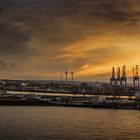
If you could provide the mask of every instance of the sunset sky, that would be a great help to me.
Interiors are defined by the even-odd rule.
[[[17,79],[59,79],[60,75],[64,73],[65,68],[70,72],[72,70],[75,74],[76,80],[87,80],[91,81],[104,80],[109,78],[111,74],[111,70],[112,66],[122,66],[123,64],[127,65],[128,73],[127,73],[130,77],[132,74],[132,69],[133,65],[140,64],[140,0],[0,0],[0,78]]]

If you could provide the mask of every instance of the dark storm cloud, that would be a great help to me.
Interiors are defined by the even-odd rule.
[[[4,62],[0,60],[0,69],[4,69],[7,68],[7,64]]]
[[[93,28],[97,26],[97,20],[98,18],[102,20],[102,22],[107,22],[107,20],[111,22],[124,22],[131,23],[137,21],[140,14],[138,11],[133,11],[129,9],[129,5],[132,0],[107,0],[109,1],[101,0],[64,0],[23,0],[25,1],[19,0],[0,0],[0,10],[4,19],[9,20],[4,24],[9,24],[9,22],[16,22],[25,23],[25,27],[33,33],[31,34],[36,34],[42,38],[46,39],[47,43],[52,43],[69,42],[74,41],[85,38],[88,34],[92,34],[96,31],[87,31],[87,28]],[[28,32],[23,32],[17,29],[19,31],[13,31],[13,36],[18,36],[17,43],[25,41],[24,39],[22,40],[21,38],[28,38],[29,36]],[[12,34],[12,29],[7,34]],[[137,4],[140,4],[140,2],[136,1]],[[14,28],[12,27],[8,26],[8,28]]]
[[[26,52],[28,49],[26,45],[24,43],[29,40],[30,36],[28,32],[25,32],[23,31],[18,27],[9,23],[0,22],[0,54],[1,56],[8,55],[22,55],[22,53],[26,53]]]
[[[136,11],[134,11],[130,9],[129,8],[130,4],[129,2],[131,1],[127,0],[123,0],[125,1],[119,0],[115,1],[115,0],[104,1],[102,0],[102,3],[101,1],[97,1],[99,2],[95,11],[91,11],[93,14],[93,16],[98,16],[111,21],[114,22],[124,22],[126,21],[131,22],[135,21],[136,17],[137,19],[139,14],[140,16],[140,13]]]
[[[134,10],[130,8],[131,6],[131,4],[140,4],[140,1],[134,0],[135,1],[129,0],[108,0],[89,0],[83,1],[85,0],[76,0],[78,1],[73,0],[69,1],[70,0],[61,0],[61,4],[59,8],[61,9],[60,12],[54,14],[56,15],[63,16],[67,16],[73,18],[75,17],[81,19],[81,20],[79,21],[88,19],[87,22],[87,23],[90,21],[92,25],[94,20],[95,21],[96,21],[96,17],[101,18],[108,20],[110,20],[113,22],[119,21],[117,22],[124,21],[130,21],[130,22],[138,18],[140,14],[139,12]]]
[[[23,0],[25,1],[17,0],[1,0],[1,11],[3,14],[3,18],[6,18],[10,22],[16,22],[25,23],[25,28],[27,28],[34,34],[47,41],[47,43],[59,43],[63,42],[67,43],[71,43],[72,41],[76,41],[80,39],[84,39],[86,36],[97,32],[96,26],[98,26],[97,20],[100,19],[102,23],[112,22],[114,23],[119,22],[131,24],[137,22],[140,14],[138,11],[131,10],[129,7],[130,4],[133,3],[140,4],[140,2],[135,0],[132,2],[132,0],[107,0],[109,1],[101,0],[64,0]],[[87,28],[95,29],[93,31],[87,30]],[[28,33],[20,33],[28,36]],[[20,38],[16,40],[20,42]]]
[[[15,69],[16,68],[16,64],[12,63],[8,63],[2,60],[0,60],[0,70],[11,69]]]
[[[139,9],[140,1],[138,0],[0,0],[0,64],[0,68],[8,69],[10,65],[10,67],[18,65],[18,60],[23,60],[19,63],[25,62],[24,58],[28,58],[32,57],[32,61],[30,63],[30,59],[27,59],[26,67],[32,67],[32,65],[36,65],[37,68],[48,69],[48,71],[60,71],[71,64],[76,69],[80,68],[87,63],[92,63],[98,65],[105,63],[99,58],[106,57],[115,55],[113,52],[120,53],[120,49],[114,50],[110,49],[111,47],[104,46],[104,48],[92,49],[94,50],[88,52],[84,52],[83,56],[86,55],[88,56],[83,58],[78,54],[74,54],[78,57],[73,56],[67,57],[72,60],[68,63],[64,56],[61,62],[59,60],[53,59],[57,56],[62,56],[66,53],[63,49],[68,47],[68,46],[77,42],[81,42],[91,36],[97,36],[102,37],[102,34],[115,31],[127,34],[127,30],[131,27],[135,27],[139,21],[140,13]],[[44,62],[39,62],[37,61],[38,56],[42,60],[47,62],[47,65],[43,64],[42,68],[39,64]],[[92,61],[89,59],[93,58]],[[129,28],[125,30],[124,28]],[[9,56],[11,56],[9,61]],[[30,69],[33,71],[35,69]]]

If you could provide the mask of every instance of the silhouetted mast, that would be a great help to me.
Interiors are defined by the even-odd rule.
[[[71,72],[71,79],[73,82],[74,76],[74,72]]]
[[[69,71],[65,70],[65,76],[67,82],[68,80],[68,72]]]
[[[60,79],[61,77],[61,81],[63,81],[63,75],[61,75]]]

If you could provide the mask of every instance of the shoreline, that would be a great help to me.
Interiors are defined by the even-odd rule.
[[[61,107],[59,106],[68,107],[75,107],[90,108],[100,108],[104,109],[102,108],[107,109],[116,109],[131,110],[140,110],[140,107],[132,106],[120,106],[116,104],[102,104],[104,103],[100,104],[82,104],[68,103],[52,102],[43,101],[39,100],[1,100],[0,102],[0,106],[56,106]]]

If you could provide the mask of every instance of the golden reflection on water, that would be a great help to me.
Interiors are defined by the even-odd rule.
[[[70,139],[75,139],[73,140],[82,139],[86,140],[103,139],[107,140],[109,139],[114,140],[135,139],[140,140],[140,111],[128,110],[97,109],[87,108],[82,108],[60,107],[0,107],[0,114],[1,112],[0,119],[0,139],[7,139],[11,137],[14,139],[28,139],[33,140],[42,139],[40,140],[59,139],[63,140]]]

